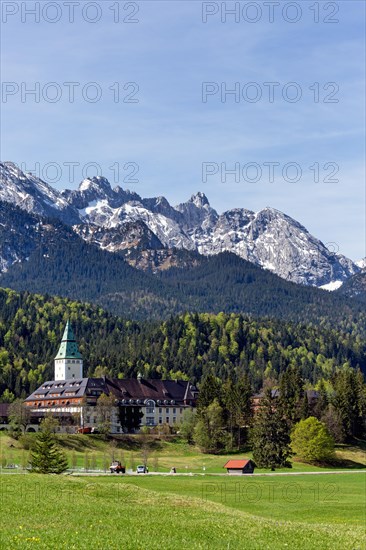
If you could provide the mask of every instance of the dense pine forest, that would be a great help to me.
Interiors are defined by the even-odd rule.
[[[316,387],[321,379],[327,384],[337,371],[350,367],[366,373],[366,341],[358,335],[324,327],[309,326],[271,319],[258,319],[238,314],[185,314],[173,317],[163,322],[134,322],[116,317],[97,306],[60,298],[1,289],[0,294],[0,396],[3,400],[27,395],[45,380],[53,378],[53,359],[57,351],[66,320],[70,318],[84,358],[85,375],[131,377],[140,372],[144,377],[185,378],[198,383],[210,373],[222,380],[248,375],[253,391],[257,391],[266,383],[277,386],[282,373],[294,366],[303,379],[307,388]]]
[[[291,283],[231,253],[222,253],[212,257],[194,255],[194,267],[188,259],[185,267],[173,268],[159,274],[145,273],[133,268],[117,253],[110,253],[84,241],[70,228],[55,220],[38,218],[8,204],[0,202],[0,257],[7,258],[11,250],[15,252],[16,262],[0,275],[0,286],[35,293],[50,293],[76,300],[95,302],[113,314],[140,321],[151,320],[167,320],[169,316],[182,314],[186,311],[218,314],[222,311],[259,317],[274,318],[296,323],[312,323],[366,336],[366,316],[364,304],[360,300],[314,288]]]

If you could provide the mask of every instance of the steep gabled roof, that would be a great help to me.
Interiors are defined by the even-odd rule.
[[[37,389],[25,400],[26,402],[37,401],[42,401],[62,398],[67,394],[73,393],[75,397],[93,396],[96,397],[101,393],[108,395],[113,395],[120,404],[133,405],[141,405],[148,400],[154,400],[156,404],[160,406],[169,405],[186,406],[186,397],[193,403],[195,402],[195,397],[188,388],[192,387],[190,383],[186,381],[180,381],[149,379],[122,379],[102,377],[100,378],[85,378],[64,380],[50,381],[45,382]]]
[[[79,351],[78,347],[71,325],[69,321],[67,322],[62,339],[61,344],[55,359],[82,359],[82,356]]]
[[[54,381],[46,381],[28,397],[24,402],[53,399],[49,397],[52,394],[59,394],[61,399],[66,396],[64,395],[73,393],[75,397],[79,398],[84,396],[88,387],[89,381],[94,379],[86,378],[75,379]]]
[[[224,466],[224,468],[237,469],[241,469],[245,467],[250,461],[250,459],[243,459],[241,460],[229,460]]]
[[[118,399],[139,399],[143,400],[150,399],[156,401],[160,400],[162,405],[166,401],[174,401],[182,403],[186,399],[194,401],[195,399],[189,388],[191,386],[190,382],[184,381],[180,381],[153,379],[113,379],[105,378],[106,386]]]

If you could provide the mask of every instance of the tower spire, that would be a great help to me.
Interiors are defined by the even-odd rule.
[[[82,356],[79,351],[77,343],[69,319],[66,324],[60,346],[54,362],[55,366],[55,380],[65,380],[73,378],[82,378],[83,374],[83,361]]]

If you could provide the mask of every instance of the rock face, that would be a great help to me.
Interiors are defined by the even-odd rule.
[[[13,163],[7,162],[5,163],[0,163],[0,200],[6,201],[23,209],[30,213],[42,216],[57,218],[68,224],[78,223],[80,219],[78,211],[63,197],[61,193],[54,189],[42,180],[31,174],[25,174]]]
[[[209,256],[228,251],[275,273],[283,278],[296,283],[335,289],[351,276],[361,271],[362,263],[358,265],[347,258],[328,249],[321,241],[310,234],[305,227],[287,215],[273,208],[267,207],[256,213],[243,208],[237,208],[218,214],[210,205],[206,196],[199,191],[186,202],[173,207],[164,197],[142,198],[137,194],[119,187],[112,188],[107,179],[100,177],[85,179],[76,190],[57,191],[41,180],[30,174],[24,174],[12,163],[0,164],[0,199],[15,204],[30,213],[57,218],[70,225],[83,239],[111,252],[123,252],[132,265],[145,269],[159,270],[172,266],[189,265],[195,260],[185,255],[178,255],[177,250],[196,252]]]

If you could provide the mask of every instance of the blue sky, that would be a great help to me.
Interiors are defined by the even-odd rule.
[[[283,2],[275,10],[272,24],[264,2],[256,2],[258,22],[249,23],[243,16],[243,8],[247,19],[254,19],[255,13],[241,1],[239,23],[230,14],[223,23],[220,12],[207,17],[207,23],[202,23],[202,10],[216,9],[222,2],[211,2],[206,9],[200,1],[119,2],[121,20],[138,6],[137,23],[114,22],[111,8],[116,2],[106,0],[88,8],[86,18],[92,19],[99,9],[100,20],[93,24],[83,19],[81,9],[91,3],[80,1],[75,8],[74,22],[70,24],[68,8],[63,1],[58,1],[60,21],[51,23],[56,13],[51,6],[36,24],[34,17],[24,12],[24,4],[31,9],[37,2],[3,2],[3,13],[1,53],[2,81],[24,89],[34,88],[36,82],[51,95],[56,89],[45,85],[54,81],[61,92],[60,101],[50,103],[41,94],[38,103],[29,94],[22,103],[20,91],[2,98],[1,157],[34,170],[37,162],[44,177],[47,163],[58,163],[58,173],[50,167],[48,180],[57,188],[76,188],[82,177],[81,168],[91,162],[97,163],[106,177],[114,184],[115,174],[110,166],[120,166],[119,184],[144,196],[165,195],[172,204],[184,201],[198,189],[206,193],[212,206],[220,211],[241,206],[255,211],[268,205],[282,210],[299,221],[325,243],[337,243],[340,252],[356,260],[365,256],[365,167],[364,145],[365,116],[364,29],[365,5],[363,1],[319,2],[319,23],[314,22],[313,2],[301,1],[295,3],[302,9],[299,21],[291,23],[284,19],[295,19],[296,13]],[[202,82],[217,83],[219,90],[239,86],[239,102],[230,94],[221,102],[220,93],[208,96],[206,102],[202,101]],[[131,81],[138,85],[137,103],[115,102],[110,86],[117,82],[121,89],[121,97],[133,91],[133,86],[123,91],[123,85]],[[94,81],[102,94],[100,101],[93,103],[84,100],[80,89]],[[285,181],[281,171],[289,162],[301,167],[301,176],[298,182]],[[126,163],[136,163],[139,168],[135,183],[127,182],[130,169],[123,169]],[[241,169],[239,181],[233,176],[222,177],[221,164],[231,170],[235,165]],[[212,163],[218,172],[202,181],[202,163]],[[74,102],[70,104],[66,82],[78,82]],[[263,176],[254,183],[254,172],[246,169],[251,162],[260,167]],[[290,95],[301,90],[301,100],[292,103],[283,99],[287,89]],[[274,181],[270,183],[266,163],[277,162]],[[274,101],[269,102],[266,82],[276,82]],[[78,162],[73,181],[65,163]],[[257,102],[249,102],[255,91],[263,93]],[[319,182],[314,181],[315,162],[319,165]],[[316,81],[319,85],[319,102],[314,101]],[[339,19],[339,23],[325,23],[324,18]],[[327,95],[338,103],[323,102]],[[334,167],[339,167],[338,173],[329,178]],[[94,93],[95,87],[86,87],[87,92]],[[231,9],[236,2],[227,2],[227,8]],[[15,4],[19,13],[11,14]],[[295,174],[290,167],[289,180]],[[51,181],[57,174],[59,181]]]

